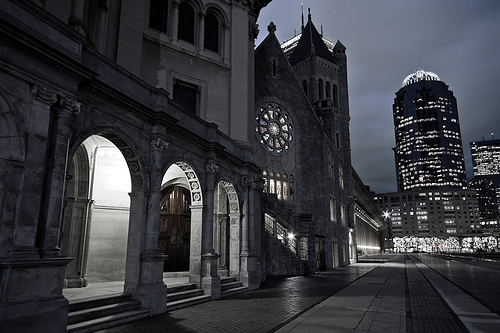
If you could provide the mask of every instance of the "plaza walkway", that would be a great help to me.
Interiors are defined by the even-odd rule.
[[[453,261],[425,254],[405,255],[387,255],[388,262],[360,263],[310,276],[272,278],[265,282],[260,289],[174,311],[101,331],[106,333],[167,332],[338,332],[500,332],[500,265]]]

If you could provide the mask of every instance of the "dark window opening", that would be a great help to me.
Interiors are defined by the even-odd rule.
[[[167,33],[167,29],[168,7],[168,1],[164,0],[151,0],[150,6],[149,27],[162,32]]]
[[[190,43],[194,43],[194,37],[195,13],[193,8],[188,4],[184,2],[179,7],[178,30],[178,39],[183,40]]]
[[[217,18],[213,14],[209,13],[205,18],[204,45],[206,49],[219,53],[219,22]]]
[[[173,100],[180,104],[182,106],[194,114],[196,114],[197,108],[197,87],[193,85],[186,83],[178,81],[173,88]]]
[[[308,91],[307,82],[305,79],[302,83],[303,89],[306,95],[308,94]]]

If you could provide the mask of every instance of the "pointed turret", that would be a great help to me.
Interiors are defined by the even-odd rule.
[[[335,63],[332,54],[326,45],[321,35],[316,28],[312,22],[311,15],[310,12],[308,16],[308,21],[302,32],[301,37],[296,46],[289,60],[291,65],[293,66],[299,62],[309,57],[312,53],[319,57],[329,61]]]

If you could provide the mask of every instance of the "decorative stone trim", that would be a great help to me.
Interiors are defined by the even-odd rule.
[[[218,172],[219,167],[216,163],[212,162],[206,165],[206,170],[207,172],[216,173]]]
[[[159,150],[163,151],[168,149],[169,143],[159,138],[155,139],[154,138],[151,142],[151,148],[155,150]]]

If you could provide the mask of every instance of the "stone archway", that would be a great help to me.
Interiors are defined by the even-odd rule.
[[[67,265],[65,283],[67,287],[85,287],[90,282],[124,281],[127,261],[131,204],[132,181],[142,184],[142,177],[135,179],[133,173],[139,169],[138,162],[131,162],[137,166],[132,169],[130,159],[135,155],[130,148],[124,149],[117,146],[114,142],[102,135],[91,135],[82,142],[75,151],[68,170],[67,181],[66,202],[62,230],[61,249],[63,254],[74,258],[73,262]],[[118,144],[124,144],[123,140],[115,138]]]
[[[238,197],[234,187],[229,181],[220,181],[215,189],[214,200],[214,249],[219,254],[218,265],[218,274],[221,276],[226,276],[239,277],[239,273],[240,233],[240,217]]]
[[[164,175],[161,187],[159,241],[160,252],[169,256],[164,265],[164,272],[189,271],[190,281],[199,283],[201,271],[201,239],[203,197],[200,182],[194,169],[187,162],[176,162],[169,167]]]

